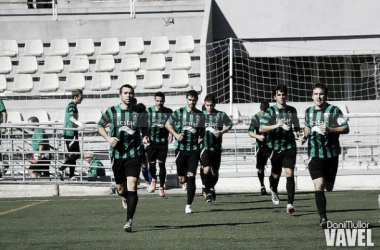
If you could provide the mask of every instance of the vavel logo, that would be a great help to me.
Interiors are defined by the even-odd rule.
[[[363,247],[373,247],[374,245],[372,238],[372,231],[369,227],[369,223],[364,223],[360,221],[356,223],[350,221],[346,221],[342,223],[333,223],[329,221],[327,223],[327,229],[324,230],[326,242],[326,246],[343,246],[356,247],[354,246]]]

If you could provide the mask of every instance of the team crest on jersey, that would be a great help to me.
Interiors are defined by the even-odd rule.
[[[198,116],[196,116],[196,123],[198,124],[200,121],[200,117]]]
[[[215,123],[219,124],[218,123],[220,118],[217,116],[215,118]]]

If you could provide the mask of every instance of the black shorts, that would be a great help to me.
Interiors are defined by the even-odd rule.
[[[123,159],[113,159],[112,162],[112,169],[113,171],[116,184],[121,184],[126,181],[127,176],[128,177],[132,177],[139,178],[141,168],[142,158],[143,157],[135,157],[137,158]]]
[[[177,168],[177,172],[178,176],[186,176],[188,172],[190,172],[194,174],[196,174],[200,157],[200,152],[198,151],[181,151],[177,149],[176,148],[175,155],[176,156],[175,160]]]
[[[159,143],[151,142],[149,146],[146,149],[146,151],[149,162],[156,162],[156,160],[158,160],[165,163],[166,161],[167,156],[168,152],[168,144],[166,143]]]
[[[271,158],[272,170],[273,173],[277,174],[281,173],[282,169],[282,167],[292,169],[296,168],[295,167],[296,161],[297,149],[295,148],[290,148],[292,149],[282,150],[273,150]]]
[[[221,162],[221,157],[222,153],[220,150],[214,151],[206,150],[202,150],[201,154],[200,155],[201,165],[204,167],[211,167],[214,169],[215,169],[219,170]]]
[[[323,177],[328,183],[334,183],[337,173],[339,161],[339,157],[327,158],[325,159],[312,157],[309,162],[308,167],[312,180]]]
[[[31,164],[29,168],[29,170],[34,170],[32,171],[44,177],[49,177],[49,174],[50,160],[40,160],[34,164]]]
[[[266,165],[268,160],[270,157],[272,153],[272,150],[267,147],[261,147],[257,149],[256,156],[256,168],[259,169],[264,169]]]

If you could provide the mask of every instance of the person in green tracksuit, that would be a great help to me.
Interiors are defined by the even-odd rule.
[[[84,153],[84,157],[86,161],[90,166],[87,175],[89,177],[96,177],[105,176],[105,169],[102,167],[104,166],[101,161],[94,157],[93,152],[89,151],[88,151]]]
[[[50,149],[48,137],[44,129],[32,129],[33,133],[32,140],[32,144],[33,156],[32,163],[29,168],[29,173],[30,177],[35,178],[39,175],[42,177],[49,177],[49,173],[50,157],[48,152]],[[28,123],[39,123],[39,119],[33,116],[28,119]]]
[[[327,99],[328,89],[325,84],[317,83],[312,87],[312,98],[314,105],[305,110],[305,119],[304,136],[300,138],[301,143],[305,143],[308,139],[308,147],[309,163],[308,168],[314,184],[315,194],[315,199],[318,212],[320,216],[320,227],[326,229],[327,225],[326,206],[326,199],[324,191],[332,191],[333,189],[338,168],[339,158],[341,151],[339,140],[340,134],[349,134],[349,126],[341,110],[337,107],[326,102]]]

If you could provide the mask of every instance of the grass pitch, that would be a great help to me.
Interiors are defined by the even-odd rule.
[[[197,194],[193,204],[194,213],[189,215],[184,214],[186,194],[172,194],[163,199],[156,194],[152,195],[140,191],[140,198],[134,220],[132,233],[124,233],[123,228],[125,221],[125,211],[121,205],[121,199],[117,196],[87,197],[62,197],[7,199],[0,200],[0,249],[142,249],[285,249],[320,249],[326,247],[324,232],[319,227],[319,217],[317,213],[313,193],[296,193],[296,212],[292,217],[286,213],[286,194],[280,195],[282,201],[277,208],[273,205],[269,196],[261,196],[256,193],[234,193],[218,194],[216,202],[205,203],[204,198]],[[369,222],[372,229],[372,240],[376,248],[380,247],[380,236],[379,191],[345,191],[327,193],[328,215],[333,222],[356,221]]]

